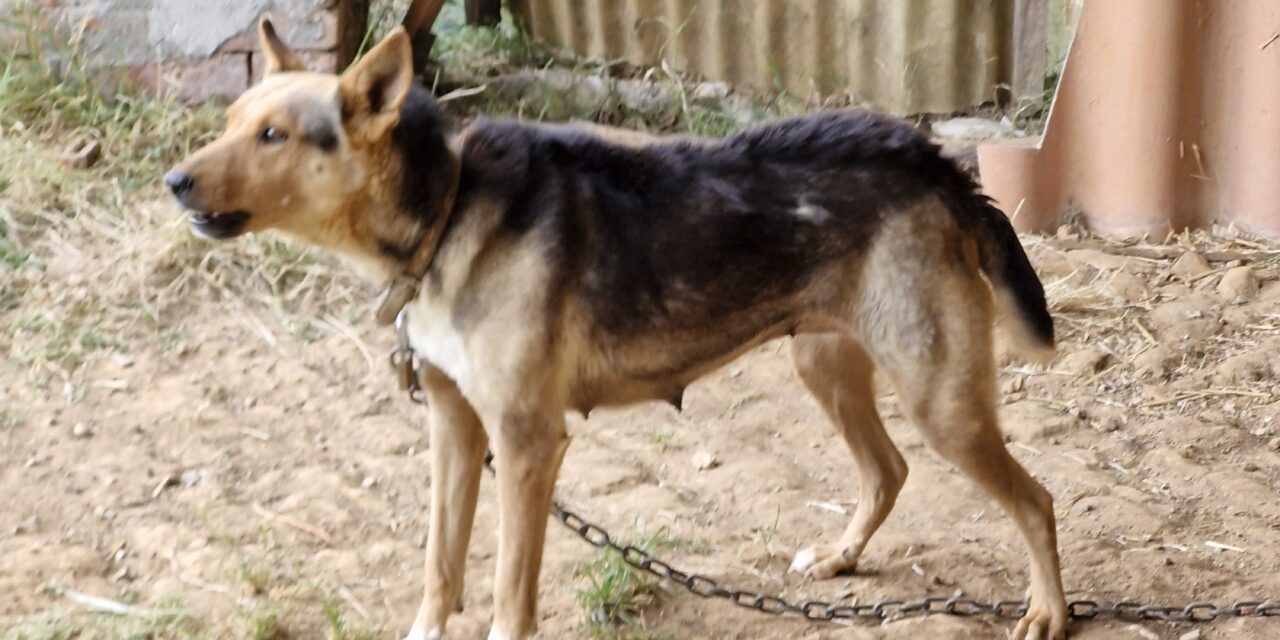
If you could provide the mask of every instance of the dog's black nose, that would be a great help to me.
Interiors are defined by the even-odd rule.
[[[175,170],[169,170],[164,177],[164,182],[171,190],[175,197],[181,198],[191,191],[194,186],[194,178],[188,173]]]

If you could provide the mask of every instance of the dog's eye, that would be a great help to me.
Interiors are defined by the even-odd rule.
[[[275,127],[266,127],[259,135],[259,140],[261,143],[268,144],[277,143],[285,141],[288,137],[287,133]]]

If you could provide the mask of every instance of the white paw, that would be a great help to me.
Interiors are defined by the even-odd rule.
[[[810,547],[797,552],[789,569],[792,572],[804,575],[815,563],[817,559],[817,551],[815,547]]]
[[[514,637],[504,632],[496,626],[490,628],[487,640],[514,640]]]
[[[419,627],[415,627],[410,632],[403,640],[440,640],[443,636],[441,628],[436,628],[426,631]]]

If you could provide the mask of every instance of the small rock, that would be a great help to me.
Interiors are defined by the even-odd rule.
[[[365,489],[369,489],[375,485],[377,481],[373,476],[366,476],[361,483],[361,487]]]
[[[1133,364],[1139,376],[1145,377],[1162,378],[1167,375],[1174,363],[1175,355],[1171,350],[1163,345],[1155,345],[1134,357]]]
[[[102,145],[96,140],[88,137],[81,137],[74,140],[60,155],[60,159],[68,168],[77,169],[86,169],[92,167],[101,156]]]
[[[1200,640],[1202,637],[1202,633],[1200,629],[1195,629],[1179,636],[1179,640]]]
[[[179,481],[179,485],[184,488],[188,488],[197,484],[204,479],[206,472],[202,469],[187,469],[180,474]]]
[[[692,96],[694,103],[704,106],[712,105],[726,98],[730,94],[731,90],[730,86],[726,83],[722,82],[705,82],[697,85],[692,92]]]
[[[1217,288],[1218,294],[1228,302],[1238,304],[1249,301],[1256,297],[1258,292],[1258,285],[1251,267],[1244,266],[1231,269],[1225,273]]]
[[[1145,299],[1148,295],[1148,290],[1144,281],[1125,270],[1120,270],[1115,273],[1105,287],[1106,294],[1122,302],[1135,302]]]
[[[974,117],[960,117],[940,121],[933,123],[932,130],[935,135],[942,138],[964,139],[971,140],[985,140],[995,138],[1005,137],[1013,132],[1013,128],[1006,123]]]
[[[1058,227],[1056,231],[1056,237],[1063,240],[1076,239],[1078,236],[1077,228],[1073,225],[1067,224],[1063,224]]]
[[[36,516],[32,516],[15,526],[12,530],[13,535],[18,535],[33,532],[38,524],[38,520]]]
[[[123,369],[131,367],[134,363],[134,358],[126,354],[120,353],[112,354],[112,362],[118,367]]]
[[[1276,451],[1280,451],[1280,437],[1274,438],[1269,441],[1268,445],[1271,449]]]
[[[77,422],[72,429],[72,437],[82,439],[92,436],[92,430],[88,425],[82,422]]]
[[[695,469],[702,471],[712,469],[719,466],[720,462],[713,453],[703,451],[695,454],[692,459]]]
[[[1259,470],[1259,466],[1255,463],[1251,462],[1245,462],[1242,467],[1244,471],[1249,472],[1255,472]]]
[[[1130,625],[1129,629],[1146,640],[1161,640],[1160,635],[1151,630],[1136,624]]]
[[[1002,386],[1002,391],[1005,395],[1019,392],[1024,389],[1026,377],[1021,375],[1016,375],[1006,381]]]
[[[1091,375],[1102,370],[1109,359],[1109,355],[1097,349],[1089,347],[1066,355],[1059,361],[1059,367],[1065,371],[1077,375]]]
[[[1207,261],[1198,252],[1192,251],[1187,251],[1178,258],[1170,268],[1170,274],[1185,277],[1195,277],[1201,275],[1210,271],[1210,267]]]
[[[1077,266],[1086,266],[1103,270],[1126,270],[1132,273],[1147,273],[1153,270],[1151,264],[1136,258],[1093,249],[1079,249],[1066,252],[1066,259]]]
[[[1118,431],[1126,422],[1124,415],[1107,415],[1101,417],[1093,423],[1093,427],[1099,431],[1108,432]]]

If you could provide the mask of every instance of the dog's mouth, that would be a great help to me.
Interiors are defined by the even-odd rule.
[[[243,234],[250,215],[247,211],[240,210],[229,212],[210,212],[194,211],[189,213],[188,218],[191,229],[198,236],[208,239],[218,240],[231,238]]]

